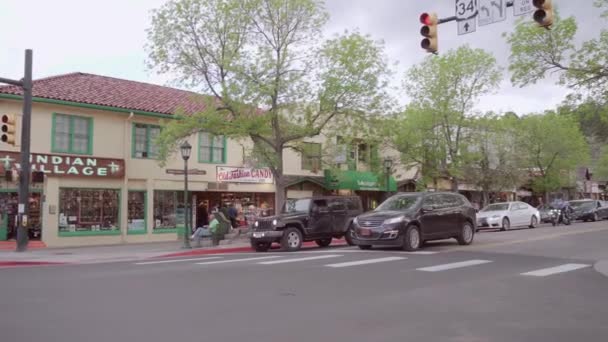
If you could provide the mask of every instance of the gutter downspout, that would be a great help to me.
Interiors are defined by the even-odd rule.
[[[121,226],[124,226],[124,229],[121,229],[121,243],[123,244],[127,243],[126,237],[128,230],[128,177],[127,170],[129,169],[130,157],[129,152],[130,148],[129,143],[129,130],[130,122],[134,116],[134,112],[130,112],[129,116],[125,120],[123,136],[123,158],[125,162],[125,167],[123,180],[123,184],[121,192],[121,212],[122,214],[120,218],[121,222]]]

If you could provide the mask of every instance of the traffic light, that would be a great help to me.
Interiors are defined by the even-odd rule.
[[[539,26],[543,27],[548,28],[552,25],[553,21],[553,11],[552,0],[533,0],[533,6],[537,8],[534,13],[533,16],[534,21],[538,23]]]
[[[437,32],[438,19],[436,14],[423,13],[420,17],[420,21],[423,25],[420,31],[421,35],[425,37],[421,42],[421,47],[430,53],[436,53],[438,49]]]
[[[2,123],[1,130],[1,140],[2,142],[10,145],[15,146],[16,140],[15,136],[16,128],[16,123],[15,116],[11,114],[3,114],[1,119]]]

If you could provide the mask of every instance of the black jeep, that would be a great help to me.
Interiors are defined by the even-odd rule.
[[[353,196],[349,197],[337,196],[318,197],[287,200],[281,213],[277,216],[261,218],[255,221],[254,226],[250,235],[252,247],[259,252],[267,251],[273,242],[279,242],[285,251],[294,251],[299,249],[304,241],[314,241],[323,248],[331,244],[332,238],[345,238],[348,243],[352,245],[350,230],[352,219],[363,212],[360,198]]]

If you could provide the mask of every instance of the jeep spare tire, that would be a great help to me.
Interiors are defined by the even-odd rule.
[[[283,250],[288,251],[296,251],[300,249],[302,244],[302,236],[301,232],[297,229],[292,227],[286,228],[281,239],[281,246]]]

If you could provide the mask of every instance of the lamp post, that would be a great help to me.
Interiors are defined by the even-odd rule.
[[[183,235],[184,241],[183,249],[191,249],[190,241],[188,213],[188,159],[190,158],[192,147],[187,141],[183,142],[180,147],[182,157],[184,161],[184,237]]]
[[[386,158],[383,163],[386,173],[386,193],[387,193],[386,197],[388,198],[388,196],[390,189],[390,174],[393,164],[393,160],[389,158]]]

